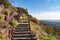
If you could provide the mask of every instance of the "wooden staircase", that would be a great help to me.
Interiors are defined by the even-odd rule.
[[[19,24],[18,27],[17,27],[15,32],[13,33],[12,40],[37,40],[35,36],[34,38],[33,34],[32,36],[31,33],[30,29],[29,24],[26,24],[22,23],[24,24]]]
[[[22,19],[18,19],[20,20],[20,23],[15,29],[17,30],[13,32],[11,40],[37,40],[36,36],[32,34],[34,33],[31,32],[30,23],[30,18],[28,14],[28,19],[23,19],[21,20]],[[21,22],[22,20],[24,21],[26,22],[22,22]],[[27,20],[27,22],[25,21],[26,20]],[[21,15],[22,15],[22,14],[21,13]]]

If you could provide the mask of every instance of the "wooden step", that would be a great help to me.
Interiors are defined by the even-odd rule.
[[[16,27],[19,28],[30,28],[28,27]]]
[[[20,32],[18,33],[13,33],[16,34],[30,34],[30,32]]]
[[[30,25],[20,25],[17,27],[28,27]]]
[[[12,36],[12,40],[36,40],[36,38],[35,37],[31,35],[31,33],[30,29],[29,24],[19,24],[18,27],[14,28],[17,30],[13,32]]]
[[[29,37],[18,37],[20,38],[17,37],[12,39],[15,40],[31,40],[31,38]]]
[[[30,37],[32,35],[28,34],[17,34],[12,36],[16,37]]]
[[[19,24],[18,27],[24,27],[22,26],[28,27],[30,25],[28,24]]]
[[[18,29],[16,30],[17,32],[22,31],[29,31],[29,29]]]
[[[16,30],[20,30],[18,29],[22,30],[25,29],[23,30],[28,29],[29,31],[29,28],[15,28]]]
[[[18,27],[14,29],[29,29],[29,27],[24,27],[20,28],[22,27]]]
[[[15,34],[20,33],[30,33],[30,31],[22,31],[18,32],[14,32]]]

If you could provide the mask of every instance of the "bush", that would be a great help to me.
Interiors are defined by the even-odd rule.
[[[18,24],[18,22],[17,21],[13,19],[11,22],[11,23],[15,28]]]
[[[54,36],[47,37],[49,36],[45,37],[43,36],[41,35],[40,34],[39,39],[44,40],[55,40],[54,37]]]
[[[0,15],[0,20],[4,20],[4,16],[2,15]]]
[[[2,40],[9,40],[9,38],[5,32],[6,32],[6,30],[2,30],[1,39]]]
[[[37,24],[40,22],[34,17],[32,17],[31,21]]]
[[[22,7],[17,7],[18,11],[17,9],[18,13],[21,9],[21,13],[22,12],[26,14],[28,14],[28,13],[27,9],[21,8]]]
[[[8,24],[5,24],[6,29],[7,28],[11,27],[11,25],[7,23]]]
[[[4,14],[7,15],[8,15],[8,12],[6,10]]]
[[[0,16],[0,20],[4,17]]]
[[[54,40],[54,36],[50,36],[50,37],[44,39],[47,40]]]
[[[10,5],[12,4],[8,3],[3,4],[5,5],[5,8],[8,8],[12,6]]]
[[[56,35],[60,35],[60,31],[58,31],[58,30],[54,28],[49,25],[46,25],[45,31],[49,34]]]
[[[9,16],[10,14],[10,10],[9,9],[5,9],[5,12],[2,14]]]
[[[11,2],[10,4],[8,0],[0,0],[0,4],[4,4],[5,8],[9,8],[11,6]]]

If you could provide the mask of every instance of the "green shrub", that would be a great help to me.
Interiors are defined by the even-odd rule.
[[[44,40],[55,40],[54,36],[50,36],[44,37],[46,36],[39,35],[39,39]]]
[[[8,15],[8,12],[6,10],[4,14],[7,15]]]
[[[2,39],[2,32],[0,32],[0,39]]]
[[[11,4],[7,2],[3,5],[5,5],[5,8],[7,8],[11,7]]]
[[[2,33],[1,36],[2,34],[1,39],[2,40],[10,40],[10,39],[6,34]]]
[[[14,27],[15,27],[19,24],[18,23],[17,21],[13,19],[11,22]]]
[[[4,20],[4,16],[2,15],[0,15],[0,20]]]
[[[26,14],[28,14],[28,13],[27,9],[21,8],[22,7],[17,7],[18,11],[22,10],[20,11]]]
[[[50,36],[50,37],[44,39],[47,40],[54,40],[54,36]]]
[[[11,2],[10,4],[9,0],[0,0],[0,4],[4,4],[5,9],[6,8],[9,8],[11,6]]]
[[[6,25],[5,23],[5,27],[8,28],[11,26],[11,25],[7,23]]]
[[[60,35],[60,31],[57,30],[49,25],[46,25],[46,29],[45,27],[47,33],[49,34],[56,35]]]
[[[4,17],[0,16],[0,20]]]

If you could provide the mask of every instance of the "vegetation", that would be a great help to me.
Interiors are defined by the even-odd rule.
[[[8,11],[6,10],[4,14],[8,16]]]
[[[26,9],[19,7],[17,7],[18,10],[16,11],[20,11],[26,14],[28,14],[28,11]]]
[[[17,27],[18,23],[14,18],[11,22],[11,24],[15,27]]]
[[[38,36],[39,39],[41,39],[41,40],[54,40],[55,38],[54,35],[56,35],[59,34],[60,35],[60,32],[58,32],[57,30],[54,29],[55,29],[49,26],[49,25],[45,25],[46,26],[45,31],[41,28],[41,26],[39,25],[39,21],[35,17],[33,17],[32,16],[28,14],[28,12],[27,9],[21,8],[21,7],[16,7],[16,9],[19,9],[16,11],[16,13],[19,12],[23,13],[23,16],[24,18],[23,19],[29,18],[26,16],[29,15],[31,19],[30,24],[31,25],[31,29],[32,31],[37,32]],[[10,19],[9,15],[10,15],[10,12],[9,11],[13,11],[14,9],[11,8],[12,10],[10,10],[10,8],[9,7],[12,7],[12,5],[9,2],[8,0],[0,0],[0,4],[3,4],[4,6],[5,7],[4,12],[2,11],[3,13],[0,14],[0,19],[1,21],[0,21],[0,27],[2,27],[2,31],[3,31],[3,29],[5,30],[5,29],[7,29],[12,26],[12,27],[17,27],[18,24],[20,23],[18,22],[17,17],[15,18],[16,15],[14,15],[14,17],[9,22],[4,20],[5,16],[8,16],[9,18],[8,19]],[[2,37],[0,37],[0,38],[2,38],[2,40],[5,40],[8,39],[9,40],[9,38],[6,35],[5,33],[1,33],[1,35],[0,36],[2,36]],[[24,15],[25,13],[26,15]],[[50,35],[49,37],[48,35]],[[8,7],[8,10],[7,10]],[[15,13],[15,10],[14,13]],[[6,27],[4,28],[4,27]],[[18,14],[17,14],[18,15]],[[50,34],[51,34],[51,35]],[[7,38],[6,38],[7,37]]]
[[[35,17],[29,16],[31,17],[31,21],[37,24],[39,24],[39,22]]]
[[[59,31],[52,27],[48,25],[46,25],[46,29],[45,27],[47,33],[53,35],[60,35],[60,31]]]
[[[5,25],[6,29],[7,28],[11,27],[11,25],[7,23]]]
[[[41,35],[39,35],[39,38],[42,40],[55,40],[54,36],[44,37]]]
[[[4,15],[2,14],[0,14],[0,20],[4,20]]]
[[[3,4],[5,8],[9,8],[11,6],[11,2],[10,4],[8,0],[0,0],[0,4]]]

